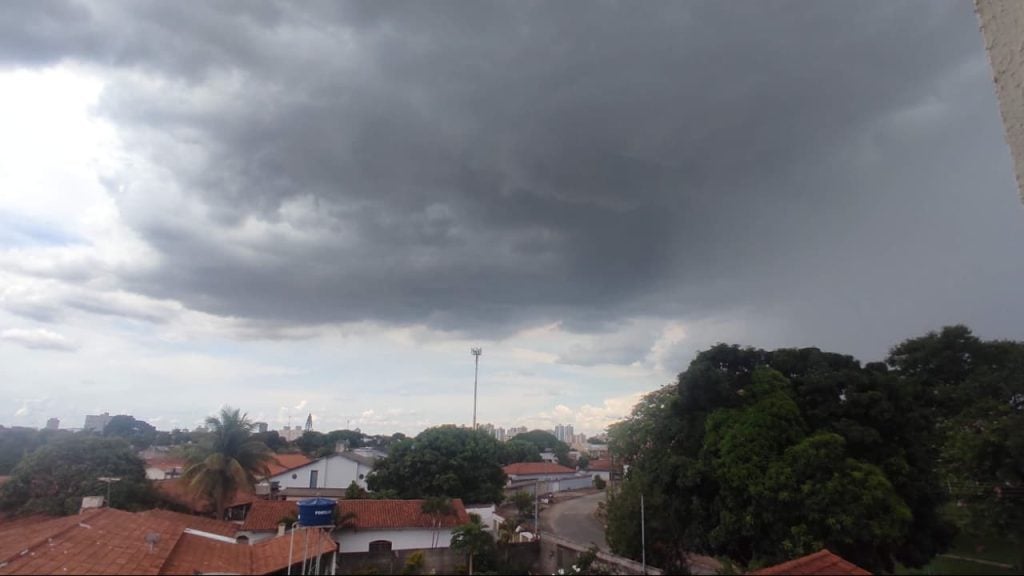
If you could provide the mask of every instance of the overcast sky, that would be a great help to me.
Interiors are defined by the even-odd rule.
[[[0,424],[41,426],[50,415],[78,428],[88,412],[130,413],[163,428],[194,425],[227,403],[277,427],[316,416],[316,428],[413,433],[431,424],[470,422],[472,411],[472,346],[481,346],[479,420],[505,426],[571,424],[589,433],[626,414],[637,396],[672,380],[698,351],[720,340],[763,347],[814,346],[877,361],[896,342],[951,323],[966,322],[982,337],[1024,339],[1024,224],[981,35],[969,2],[380,2],[29,2],[7,2],[0,14],[0,384]]]

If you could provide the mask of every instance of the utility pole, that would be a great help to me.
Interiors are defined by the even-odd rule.
[[[534,527],[535,533],[535,538],[539,540],[540,533],[539,516],[539,479],[535,479],[535,523]]]
[[[642,560],[643,574],[646,575],[647,574],[646,563],[646,556],[645,533],[644,510],[645,512],[643,494],[642,491],[640,496],[641,512],[641,525],[642,547]]]
[[[477,399],[478,375],[479,359],[482,353],[482,348],[477,347],[475,348],[471,348],[471,353],[475,359],[474,388],[473,422],[473,429],[476,430],[477,426]]]

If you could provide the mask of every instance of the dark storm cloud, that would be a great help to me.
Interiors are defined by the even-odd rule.
[[[768,307],[815,335],[849,334],[837,344],[868,350],[864,338],[892,340],[954,306],[960,290],[990,286],[987,282],[948,283],[948,266],[1019,245],[1022,230],[1009,219],[954,246],[935,244],[935,230],[982,222],[997,212],[1007,169],[979,34],[969,4],[931,1],[860,4],[766,2],[752,3],[613,2],[228,4],[125,4],[29,3],[0,15],[0,63],[38,65],[65,59],[109,72],[101,111],[120,127],[130,149],[165,170],[175,188],[204,207],[204,221],[148,210],[130,168],[113,178],[136,196],[119,196],[124,216],[163,257],[155,272],[123,278],[130,288],[211,312],[285,323],[375,320],[495,333],[537,321],[564,320],[571,329],[600,330],[629,315],[694,317],[737,306]],[[247,238],[248,256],[217,232],[237,231],[253,221],[299,229],[301,238],[279,232]],[[898,319],[866,328],[868,335],[842,327],[890,306]],[[959,197],[987,207],[968,223],[951,208]],[[925,280],[938,291],[915,300],[917,313],[891,303],[908,300]],[[1021,280],[1021,269],[1003,262],[990,281]],[[947,174],[950,162],[975,167],[973,179]]]

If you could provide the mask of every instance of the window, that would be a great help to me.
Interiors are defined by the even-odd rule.
[[[318,470],[311,470],[310,473],[309,484],[309,488],[317,488],[318,478]]]
[[[392,549],[392,542],[387,540],[377,540],[369,542],[369,553],[374,554],[390,553]]]

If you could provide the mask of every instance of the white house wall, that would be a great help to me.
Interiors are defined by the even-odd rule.
[[[407,550],[428,549],[432,548],[432,541],[434,533],[432,529],[406,529],[402,530],[370,530],[346,531],[334,534],[334,538],[340,543],[340,553],[368,552],[370,541],[385,540],[392,542],[392,550]],[[449,548],[451,539],[451,529],[442,528],[437,531],[437,548]]]
[[[366,477],[372,468],[338,455],[334,455],[313,461],[306,465],[283,472],[270,478],[271,482],[278,482],[281,488],[310,488],[310,476],[312,471],[317,471],[317,484],[314,488],[347,488],[354,481],[363,488],[367,488]]]

